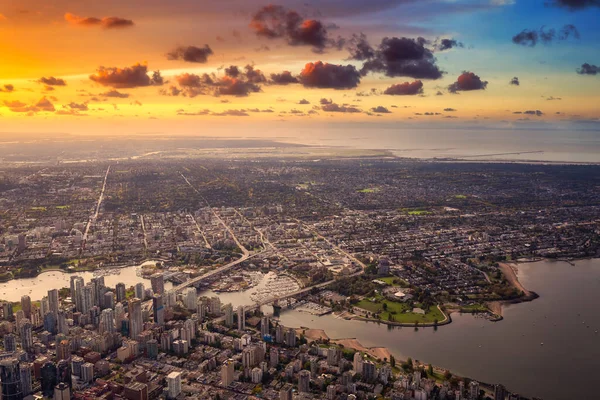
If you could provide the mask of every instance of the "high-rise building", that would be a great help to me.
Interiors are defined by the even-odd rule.
[[[469,395],[470,399],[478,400],[480,392],[479,383],[475,381],[471,381],[469,385]]]
[[[91,284],[93,288],[92,297],[93,295],[93,305],[99,306],[103,305],[101,303],[103,299],[102,297],[104,293],[105,283],[104,276],[99,276],[101,277],[92,278],[91,280]]]
[[[245,330],[246,324],[245,317],[245,313],[244,306],[240,305],[239,305],[237,309],[237,320],[238,330]]]
[[[62,340],[57,344],[56,349],[57,361],[60,360],[66,360],[70,359],[71,355],[71,342],[68,340]]]
[[[495,385],[494,386],[494,400],[505,400],[506,395],[506,391],[503,385],[499,384]]]
[[[353,362],[353,368],[355,372],[355,373],[359,373],[362,374],[363,372],[363,357],[361,353],[357,351],[356,351],[354,355]]]
[[[223,310],[225,321],[224,321],[226,326],[229,327],[233,327],[233,323],[234,319],[233,318],[233,307],[231,303],[229,303],[223,306]]]
[[[54,396],[53,400],[70,400],[71,396],[70,395],[70,388],[67,384],[63,383],[60,383],[55,386],[54,392]]]
[[[82,288],[81,299],[81,308],[80,313],[87,314],[94,304],[94,288],[92,284],[88,283]]]
[[[103,308],[106,309],[114,309],[115,301],[114,295],[112,291],[106,291],[103,295]]]
[[[13,317],[13,307],[11,302],[4,302],[3,304],[2,302],[2,307],[4,319],[9,320],[11,320]]]
[[[269,317],[267,316],[263,316],[261,319],[261,336],[264,337],[270,334],[270,324]]]
[[[234,378],[234,362],[232,359],[228,359],[230,360],[225,361],[221,368],[221,374],[222,386],[226,387],[228,386],[233,382]]]
[[[302,393],[306,393],[310,392],[310,372],[307,370],[301,370],[298,375],[298,391]]]
[[[82,303],[83,289],[85,285],[83,277],[75,276],[71,276],[71,299],[77,311],[82,312]]]
[[[66,360],[61,360],[56,363],[57,379],[57,383],[66,383],[71,388],[72,380],[71,365],[70,361]]]
[[[280,390],[280,394],[279,399],[282,400],[292,400],[293,396],[292,387],[288,387],[285,387]]]
[[[143,283],[141,281],[134,286],[135,297],[140,299],[143,300],[145,299],[145,288]]]
[[[31,309],[32,305],[30,296],[24,294],[21,298],[21,308],[24,313],[25,317],[30,319],[31,317]]]
[[[206,317],[206,306],[205,302],[201,299],[198,299],[196,310],[197,317],[200,322],[202,322]]]
[[[172,399],[177,397],[181,392],[182,388],[181,387],[181,378],[182,372],[172,372],[168,374],[166,379],[168,387],[168,398]]]
[[[15,335],[11,333],[6,333],[3,340],[4,342],[4,350],[7,352],[12,352],[16,351],[16,339]]]
[[[32,324],[28,319],[24,319],[21,323],[20,329],[21,343],[22,349],[27,352],[32,352],[33,348],[33,343]]]
[[[155,324],[156,324],[160,326],[164,326],[165,321],[164,314],[163,295],[157,294],[153,296],[153,315]]]
[[[117,303],[115,306],[114,312],[115,318],[115,323],[116,331],[121,332],[122,328],[122,321],[125,320],[125,312],[124,307],[122,303]]]
[[[71,370],[73,375],[78,377],[81,378],[81,374],[82,374],[81,370],[82,366],[85,362],[83,358],[76,355],[71,356]]]
[[[90,383],[93,381],[94,377],[94,365],[91,363],[84,363],[81,367],[81,379],[83,382]]]
[[[295,347],[296,345],[296,333],[294,329],[292,328],[288,328],[285,335],[285,344],[290,347]]]
[[[143,322],[142,315],[141,302],[139,298],[134,298],[129,301],[129,336],[134,339],[142,332],[143,328]]]
[[[43,324],[45,330],[53,334],[57,334],[57,325],[56,321],[57,317],[51,312],[47,312],[44,316],[44,320]]]
[[[332,366],[336,366],[338,363],[341,356],[341,352],[339,348],[335,347],[331,347],[327,349],[327,361],[328,365]]]
[[[69,333],[69,327],[67,323],[67,320],[66,315],[63,311],[59,311],[57,318],[57,332],[65,335]]]
[[[113,333],[115,332],[114,313],[113,309],[108,308],[103,310],[100,317],[100,321],[99,330],[101,333],[106,332]]]
[[[26,397],[31,394],[33,390],[32,385],[32,378],[33,368],[32,364],[28,363],[20,363],[20,376],[21,390],[24,397]]]
[[[59,306],[59,300],[58,291],[57,289],[53,289],[48,291],[48,299],[50,311],[54,314],[55,318],[56,317],[58,316]]]
[[[148,387],[146,384],[139,382],[134,382],[125,386],[124,391],[124,397],[129,400],[148,400]]]
[[[197,293],[196,288],[192,287],[189,287],[184,290],[183,295],[183,302],[185,306],[188,310],[194,310],[196,309],[197,301]]]
[[[161,273],[156,273],[151,276],[151,283],[152,289],[155,294],[163,294],[164,292],[164,275]]]
[[[126,300],[126,286],[125,284],[120,282],[116,284],[115,290],[116,294],[116,302],[122,302]]]
[[[262,383],[263,373],[262,369],[256,367],[252,369],[251,374],[251,379],[252,383],[257,384]]]
[[[0,361],[0,378],[2,390],[2,400],[20,400],[24,397],[22,392],[21,381],[20,362],[15,358],[8,358]]]

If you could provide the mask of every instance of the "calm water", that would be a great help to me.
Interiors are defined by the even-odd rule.
[[[388,329],[385,325],[343,320],[330,316],[316,317],[296,311],[285,311],[280,320],[285,326],[304,326],[324,329],[331,338],[356,337],[365,347],[383,346],[402,359],[409,357],[449,369],[458,374],[490,383],[503,383],[511,390],[526,396],[537,396],[547,400],[591,399],[593,390],[590,386],[595,381],[600,358],[600,334],[594,331],[600,330],[600,312],[597,307],[600,299],[600,259],[578,261],[575,267],[563,262],[540,262],[520,265],[519,277],[526,287],[537,292],[541,297],[533,302],[514,305],[505,309],[503,321],[494,323],[468,315],[453,314],[453,323],[435,330],[431,328],[415,330],[411,328]]]

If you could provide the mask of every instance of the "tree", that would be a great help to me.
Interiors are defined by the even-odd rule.
[[[390,364],[392,368],[394,368],[396,363],[395,357],[392,355],[390,355]]]

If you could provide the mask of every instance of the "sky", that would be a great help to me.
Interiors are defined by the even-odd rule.
[[[0,135],[4,132],[124,133],[162,132],[200,134],[287,129],[291,127],[346,125],[377,126],[516,128],[600,129],[600,0],[286,0],[274,3],[251,0],[103,0],[0,0]]]

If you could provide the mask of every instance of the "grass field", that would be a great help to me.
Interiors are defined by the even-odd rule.
[[[375,193],[380,191],[380,189],[378,188],[367,188],[359,190],[356,192],[363,193]]]
[[[391,277],[376,278],[379,280],[389,285],[399,285],[400,279],[400,278],[393,276],[389,276]]]
[[[370,299],[364,299],[357,303],[356,306],[375,314],[379,314],[381,321],[390,321],[402,323],[408,323],[412,324],[416,322],[421,323],[419,324],[431,323],[444,320],[444,316],[437,307],[431,307],[425,314],[413,313],[411,306],[404,303],[396,302],[385,299],[378,295],[374,300]],[[384,312],[384,304],[386,304],[386,309]]]
[[[455,195],[454,198],[459,199],[466,199],[467,197],[466,195],[458,194],[459,195]]]

